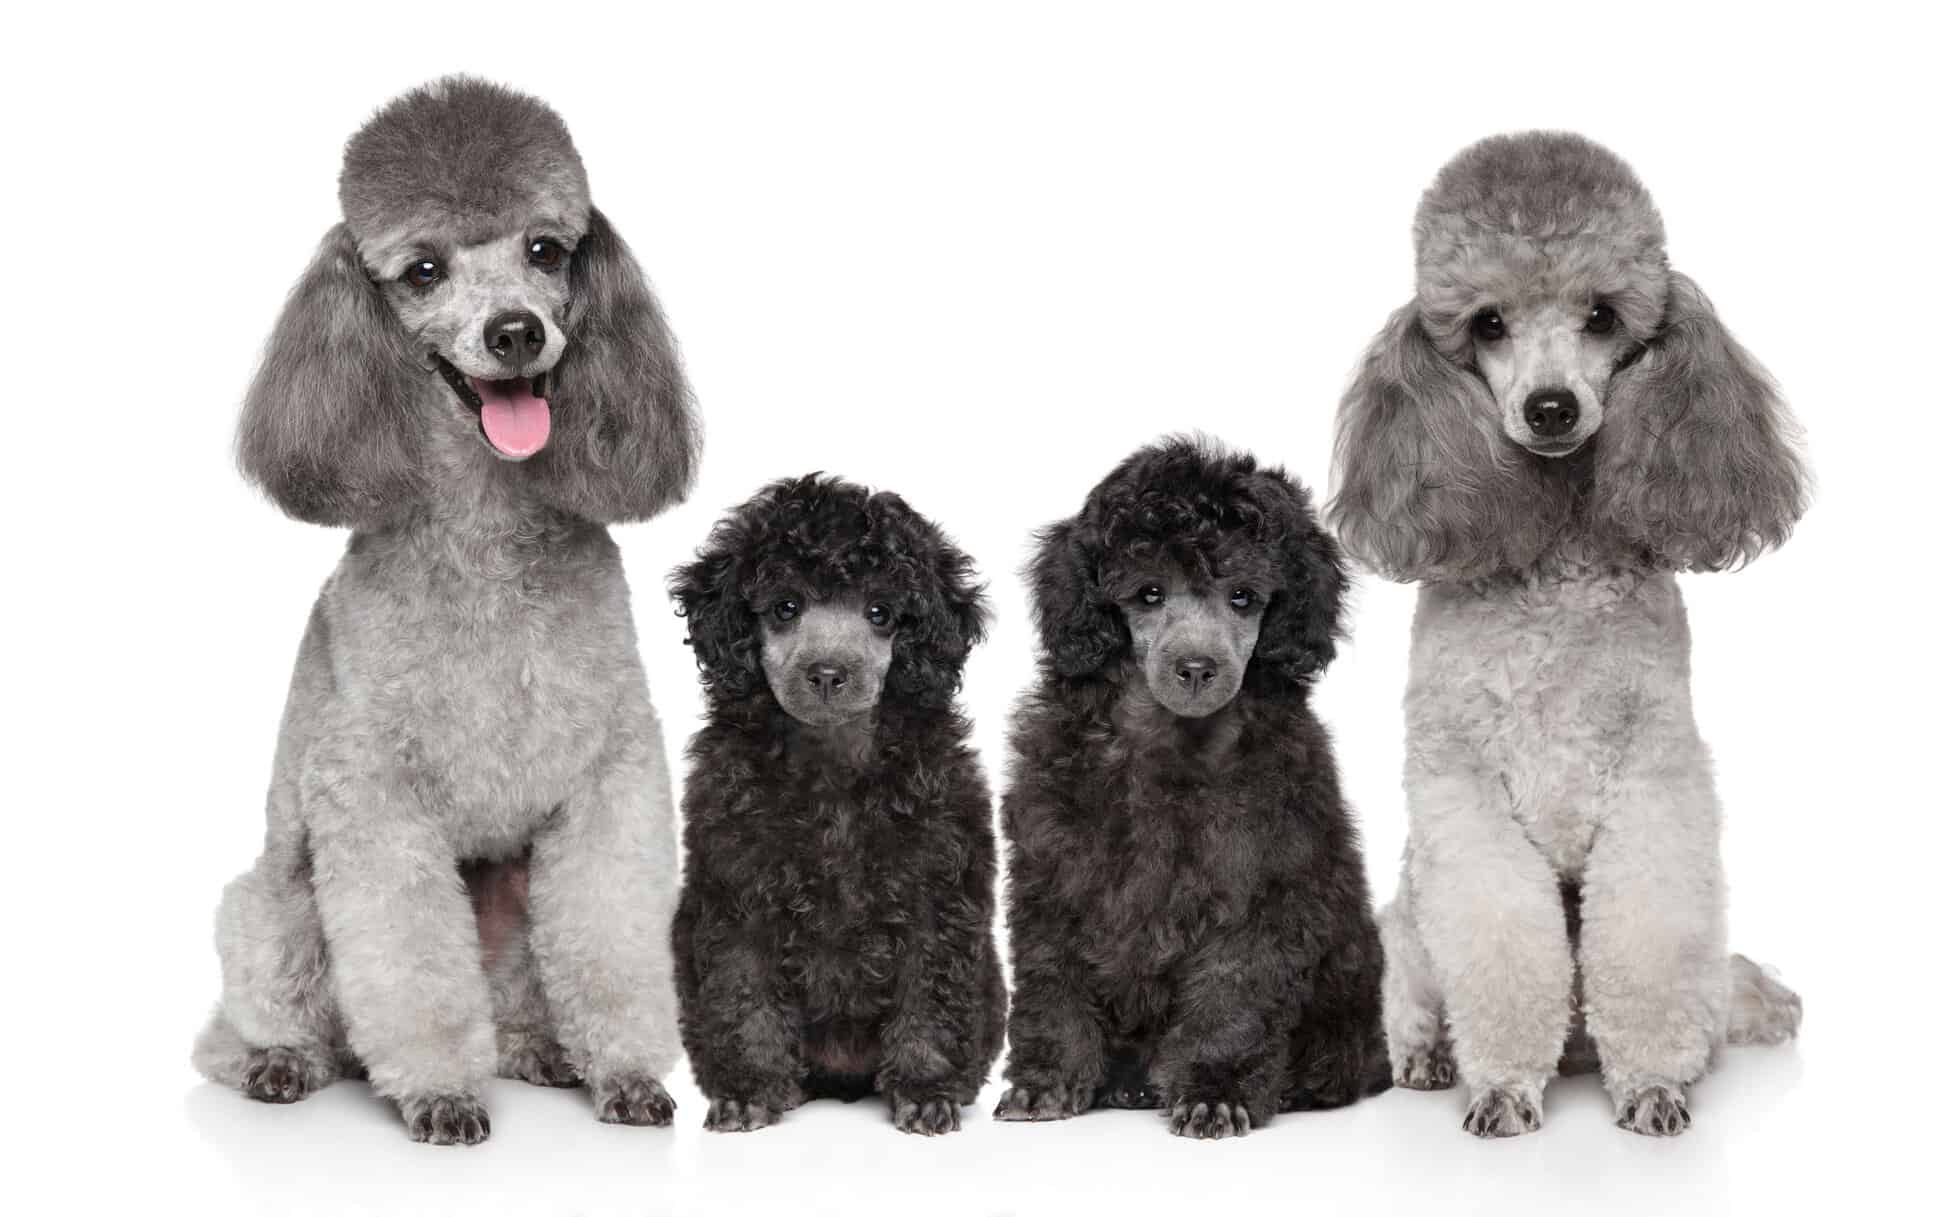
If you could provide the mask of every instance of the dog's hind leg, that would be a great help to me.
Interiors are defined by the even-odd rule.
[[[1456,1068],[1446,1023],[1443,996],[1434,975],[1416,923],[1406,856],[1396,896],[1378,917],[1385,962],[1382,984],[1382,1009],[1393,1084],[1409,1089],[1436,1090],[1452,1087],[1456,1077]]]
[[[1280,1107],[1282,1111],[1321,1110],[1349,1105],[1368,1095],[1383,1092],[1391,1085],[1391,1068],[1383,1030],[1383,952],[1370,925],[1338,946],[1313,969],[1311,993],[1292,1034]]]
[[[958,1103],[963,1106],[973,1105],[989,1076],[990,1070],[1002,1049],[1006,1033],[1009,999],[1003,976],[993,930],[986,930],[981,948],[978,965],[980,976],[980,1017],[977,1023],[976,1049],[971,1061],[958,1082]]]
[[[1727,1039],[1730,1044],[1777,1044],[1795,1037],[1802,1019],[1802,999],[1780,981],[1771,971],[1742,955],[1732,955],[1730,962],[1731,983]]]
[[[304,852],[293,840],[273,831],[267,849],[255,866],[226,887],[216,918],[216,937],[223,978],[223,998],[195,1045],[192,1062],[205,1076],[261,1101],[283,1103],[298,1101],[343,1075],[345,1062],[341,1025],[330,989],[327,953]]]
[[[1690,1124],[1686,1089],[1701,1077],[1726,1035],[1731,973],[1725,949],[1724,895],[1717,810],[1701,745],[1648,748],[1648,739],[1633,742],[1634,768],[1605,792],[1598,835],[1584,872],[1580,954],[1585,1015],[1621,1127],[1648,1135],[1677,1135]]]
[[[1572,963],[1561,900],[1550,864],[1522,832],[1500,781],[1457,758],[1413,757],[1408,778],[1412,825],[1408,875],[1421,942],[1443,993],[1458,1072],[1470,1086],[1470,1104],[1463,1127],[1481,1137],[1515,1136],[1541,1127],[1543,1091],[1562,1052],[1571,1016]]]

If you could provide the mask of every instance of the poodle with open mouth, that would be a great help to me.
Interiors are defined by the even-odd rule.
[[[685,496],[700,438],[672,339],[637,264],[589,197],[585,172],[563,122],[539,101],[486,83],[455,77],[409,92],[380,111],[348,143],[339,187],[343,212],[289,298],[244,405],[238,442],[243,470],[293,517],[352,529],[347,550],[312,611],[287,700],[267,803],[268,832],[260,860],[226,889],[216,921],[223,997],[193,1056],[206,1076],[266,1102],[292,1102],[343,1075],[362,1075],[398,1105],[414,1140],[474,1144],[490,1133],[482,1086],[494,1074],[546,1085],[587,1085],[601,1121],[663,1125],[673,1106],[659,1079],[678,1057],[669,931],[676,869],[668,764],[636,648],[620,554],[605,525],[649,517]]]
[[[683,1034],[696,1080],[710,1101],[705,1127],[718,1131],[759,1130],[808,1099],[883,1094],[895,1128],[926,1136],[956,1131],[1002,1043],[1007,1001],[993,935],[995,852],[990,792],[954,698],[969,651],[983,637],[985,608],[969,559],[898,496],[813,474],[771,485],[728,515],[672,584],[706,688],[706,721],[691,743],[683,810],[687,861],[673,935]]]
[[[1426,1089],[1468,1083],[1467,1129],[1481,1136],[1512,1136],[1541,1126],[1543,1087],[1559,1068],[1599,1068],[1623,1128],[1671,1136],[1689,1125],[1688,1093],[1724,1042],[1778,1042],[1796,1033],[1801,1002],[1761,967],[1727,953],[1718,802],[1691,708],[1689,633],[1675,573],[1731,569],[1784,542],[1804,507],[1807,481],[1788,414],[1767,375],[1730,335],[1695,282],[1669,265],[1660,215],[1631,169],[1608,151],[1573,134],[1535,133],[1489,138],[1456,156],[1428,188],[1415,217],[1417,292],[1375,340],[1339,409],[1333,515],[1346,548],[1390,578],[1420,582],[1406,702],[1409,838],[1397,897],[1383,913],[1386,1030],[1397,1084]]]
[[[1306,491],[1280,471],[1200,441],[1176,439],[1134,453],[1092,490],[1079,514],[1046,530],[1029,572],[1042,648],[1039,678],[1012,721],[1013,767],[1003,806],[1015,994],[1001,1120],[1060,1120],[1099,1106],[1164,1109],[1173,1133],[1198,1139],[1245,1135],[1283,1111],[1342,1106],[1389,1084],[1380,1023],[1381,951],[1356,830],[1338,786],[1328,735],[1308,706],[1310,685],[1333,657],[1346,581],[1334,541],[1315,523]]]

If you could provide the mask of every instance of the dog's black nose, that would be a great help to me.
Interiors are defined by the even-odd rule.
[[[1535,436],[1545,438],[1558,438],[1566,436],[1574,429],[1579,417],[1579,403],[1574,393],[1567,389],[1546,389],[1534,393],[1526,400],[1523,410],[1525,421]]]
[[[1189,696],[1195,696],[1217,676],[1217,665],[1211,658],[1204,656],[1196,656],[1178,662],[1175,673]]]
[[[486,349],[497,359],[503,362],[519,365],[541,354],[546,343],[546,334],[543,323],[534,313],[524,310],[515,310],[498,314],[486,323],[483,336]]]
[[[810,665],[805,672],[806,679],[815,690],[820,700],[825,703],[847,684],[848,674],[845,668],[834,664]]]

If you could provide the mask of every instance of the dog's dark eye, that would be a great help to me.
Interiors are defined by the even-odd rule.
[[[797,601],[790,599],[784,599],[776,603],[772,608],[772,614],[777,621],[784,622],[792,620],[799,615],[800,606]]]
[[[566,251],[558,242],[548,238],[539,238],[532,241],[528,248],[528,257],[530,264],[544,271],[557,270],[566,260]]]
[[[1254,594],[1248,589],[1234,589],[1229,598],[1229,602],[1234,609],[1244,611],[1252,607],[1254,600]]]
[[[1155,607],[1163,603],[1165,596],[1163,588],[1155,584],[1150,584],[1140,588],[1137,593],[1137,599],[1147,607]]]
[[[443,267],[434,259],[423,259],[408,266],[401,277],[402,281],[414,288],[423,289],[432,286],[444,277]]]
[[[1618,315],[1614,309],[1605,304],[1599,303],[1594,306],[1585,322],[1585,328],[1587,332],[1600,335],[1610,333],[1617,325]]]
[[[1471,329],[1476,338],[1485,342],[1495,342],[1506,336],[1506,325],[1502,316],[1498,310],[1491,308],[1478,313],[1471,322]]]
[[[891,612],[889,606],[882,602],[873,602],[866,608],[866,616],[871,625],[880,628],[886,626],[891,620]]]

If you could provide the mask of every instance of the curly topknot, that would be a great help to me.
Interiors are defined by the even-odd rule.
[[[1278,467],[1259,467],[1253,456],[1198,437],[1172,437],[1131,454],[1092,490],[1079,514],[1045,529],[1030,570],[1037,625],[1046,659],[1059,677],[1089,678],[1130,649],[1130,633],[1114,602],[1116,585],[1123,573],[1142,564],[1169,561],[1195,580],[1242,570],[1256,572],[1262,588],[1272,593],[1244,686],[1255,691],[1303,686],[1333,659],[1348,582],[1336,543],[1316,522],[1307,490]]]
[[[935,525],[892,492],[877,492],[819,472],[772,483],[719,521],[693,562],[675,570],[669,587],[686,622],[703,684],[716,703],[760,695],[772,697],[761,671],[758,621],[768,602],[788,592],[823,598],[848,589],[890,602],[897,619],[893,656],[883,695],[908,705],[944,707],[959,687],[968,651],[984,637],[988,609],[972,561]]]

